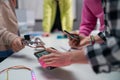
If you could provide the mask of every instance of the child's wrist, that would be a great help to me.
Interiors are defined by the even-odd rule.
[[[89,37],[89,41],[91,45],[94,45],[95,43],[95,39],[93,35],[90,35]]]

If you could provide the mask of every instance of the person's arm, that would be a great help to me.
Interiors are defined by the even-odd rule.
[[[16,14],[12,14],[13,12],[11,11],[13,11],[11,6],[10,5],[4,6],[6,3],[4,2],[0,2],[0,4],[3,3],[5,4],[1,7],[0,8],[0,12],[2,16],[0,16],[0,46],[4,46],[4,47],[8,46],[12,48],[14,50],[12,51],[17,51],[23,48],[24,47],[21,42],[21,38],[17,35],[16,36],[18,29],[16,27],[18,26],[16,25],[9,25],[10,24],[17,24],[16,20],[16,18],[14,22],[14,18],[15,16],[14,15]],[[10,13],[6,13],[8,12],[7,10],[8,10],[10,11],[9,12]],[[9,14],[11,16],[8,16],[8,14]],[[9,24],[7,25],[4,24]],[[8,8],[9,6],[9,9]]]
[[[104,39],[101,39],[104,37],[105,39],[105,35],[102,35],[102,38],[100,34],[100,36],[98,35],[95,36],[91,35],[84,37],[86,36],[81,36],[80,34],[80,36],[77,34],[73,34],[80,37],[80,41],[76,41],[76,39],[74,38],[69,38],[69,44],[71,47],[72,48],[80,48],[84,46],[91,45],[93,45],[95,43],[102,43],[107,41],[104,41]],[[99,32],[102,34],[104,32]],[[72,33],[71,32],[71,34],[72,34]]]
[[[13,40],[18,37],[18,36],[8,31],[7,30],[7,29],[1,26],[0,27],[0,36],[1,34],[0,39],[1,42],[0,43],[3,45],[9,45],[10,46]]]
[[[92,12],[89,8],[87,3],[85,1],[83,2],[82,11],[81,21],[80,25],[79,34],[87,36],[92,32],[90,31],[93,31],[96,25],[97,18]],[[90,8],[91,8],[91,7],[90,6]]]
[[[10,0],[10,1],[12,5],[12,7],[13,5],[15,9],[16,5],[16,0]]]
[[[51,52],[51,53],[47,55],[43,55],[43,56],[39,58],[39,62],[40,62],[43,68],[45,68],[49,66],[57,67],[61,67],[70,65],[75,63],[79,63],[86,64],[88,63],[88,60],[84,53],[84,49],[80,50],[78,50],[67,52],[61,52],[57,50],[47,48],[47,51],[50,52]]]
[[[6,29],[1,26],[0,27],[0,36],[1,34],[0,39],[0,44],[1,46],[5,46],[5,45],[9,46],[14,50],[12,51],[16,52],[24,48],[24,46],[21,41],[22,41],[22,38],[21,38],[13,33],[12,33],[8,31],[6,30],[8,29]]]
[[[85,37],[80,41],[79,46],[80,47],[86,46],[89,45],[94,45],[96,43],[102,43],[107,42],[103,40],[99,35],[93,36],[94,35],[90,35],[86,37]],[[105,35],[104,38],[106,39]],[[101,33],[102,33],[102,32],[101,31]],[[92,40],[92,38],[93,38],[93,39]]]
[[[120,63],[119,65],[120,59],[120,42],[119,38],[116,38],[112,36],[110,38],[109,36],[107,43],[98,44],[96,43],[97,44],[87,46],[87,47],[80,50],[77,50],[69,52],[61,52],[54,50],[47,50],[52,53],[48,55],[45,55],[40,58],[39,59],[40,63],[42,61],[44,65],[44,67],[51,66],[60,67],[69,65],[75,63],[85,63],[83,64],[90,63],[92,66],[93,70],[97,73],[104,72],[108,72],[116,70],[116,71],[120,69],[119,67]]]

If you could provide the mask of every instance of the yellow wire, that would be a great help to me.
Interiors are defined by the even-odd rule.
[[[7,69],[7,75],[6,80],[9,80],[9,74],[8,70],[10,69]]]
[[[9,80],[9,70],[12,69],[26,69],[30,71],[32,71],[32,69],[21,65],[17,65],[19,66],[13,66],[5,69],[1,71],[0,70],[0,74],[5,71],[6,71],[7,75],[6,73],[6,80]]]

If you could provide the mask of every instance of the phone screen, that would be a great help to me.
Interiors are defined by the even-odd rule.
[[[41,50],[43,51],[40,51],[33,54],[38,58],[39,58],[44,55],[51,54],[45,50]]]
[[[41,50],[43,51],[40,51],[33,54],[38,58],[39,58],[44,55],[51,54],[45,50]],[[57,68],[55,67],[50,66],[45,69],[50,70]]]

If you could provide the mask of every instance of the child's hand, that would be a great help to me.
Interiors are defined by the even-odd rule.
[[[22,38],[18,37],[15,39],[14,39],[11,45],[12,48],[14,52],[17,52],[25,47],[26,46],[22,44]]]

